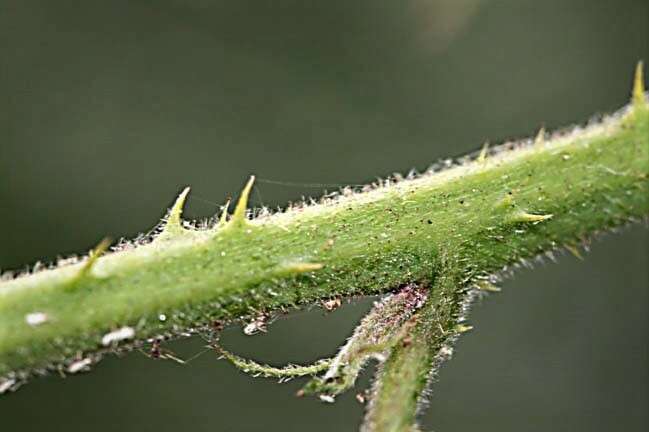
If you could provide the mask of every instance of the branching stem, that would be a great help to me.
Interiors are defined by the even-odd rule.
[[[563,246],[573,248],[595,233],[649,216],[649,108],[638,77],[631,104],[601,122],[542,139],[508,143],[462,159],[443,170],[438,167],[416,178],[405,180],[389,179],[365,191],[343,191],[340,197],[326,197],[318,204],[297,206],[280,213],[249,220],[245,207],[253,182],[247,183],[231,218],[222,215],[220,223],[208,229],[187,228],[180,217],[187,190],[182,193],[158,236],[146,244],[124,244],[100,257],[103,244],[88,259],[0,282],[0,390],[13,389],[16,383],[40,372],[74,369],[82,361],[84,370],[106,352],[137,347],[145,342],[209,330],[213,322],[253,319],[254,328],[262,328],[269,314],[328,299],[354,295],[380,294],[412,282],[427,286],[438,281],[444,259],[453,262],[457,289],[521,262]],[[430,361],[431,348],[413,344],[391,356],[382,373],[389,377],[398,373],[397,358],[413,364],[412,375],[423,379],[419,365]],[[421,385],[416,380],[403,379],[415,385],[400,390],[411,397]],[[451,292],[437,301],[455,302],[459,297]]]
[[[457,324],[464,320],[471,295],[467,287],[462,289],[457,275],[461,274],[456,268],[445,267],[439,274],[432,286],[430,295],[425,305],[411,320],[411,331],[392,349],[388,358],[380,366],[373,385],[372,393],[361,432],[411,432],[417,430],[416,419],[417,414],[424,401],[426,387],[442,361],[448,359],[452,354],[452,344],[462,330]]]

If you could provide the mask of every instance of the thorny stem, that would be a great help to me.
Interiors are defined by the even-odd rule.
[[[505,144],[456,161],[444,170],[434,169],[418,178],[403,180],[389,179],[374,188],[324,200],[319,204],[292,208],[283,213],[247,219],[246,206],[253,178],[245,187],[230,219],[223,213],[218,224],[208,229],[186,228],[180,216],[188,190],[183,191],[152,241],[145,244],[122,243],[112,253],[99,257],[107,243],[103,243],[84,261],[44,270],[0,283],[0,394],[31,376],[53,370],[71,374],[88,368],[106,352],[132,348],[164,339],[219,327],[225,321],[253,319],[245,328],[247,335],[264,328],[270,314],[318,301],[352,295],[385,293],[391,289],[413,283],[431,287],[426,306],[413,316],[411,334],[384,345],[389,355],[375,382],[375,398],[369,408],[364,429],[373,432],[412,430],[422,392],[436,363],[449,353],[448,345],[458,332],[455,326],[465,304],[467,287],[486,286],[491,275],[563,246],[572,251],[595,233],[649,216],[649,110],[638,66],[632,104],[601,122],[550,137]]]

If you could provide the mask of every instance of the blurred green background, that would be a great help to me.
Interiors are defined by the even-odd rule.
[[[588,119],[594,113],[612,111],[627,102],[633,67],[638,59],[649,60],[649,4],[646,0],[590,1],[453,0],[351,1],[258,0],[2,1],[0,10],[0,268],[11,269],[90,248],[104,235],[131,237],[152,227],[183,185],[193,186],[186,214],[194,219],[211,216],[228,195],[238,192],[247,175],[291,183],[362,183],[387,174],[425,168],[434,160],[478,149],[484,141],[531,135],[543,124],[550,129]],[[555,264],[522,273],[504,285],[504,292],[477,304],[470,320],[477,328],[458,343],[454,360],[443,367],[423,421],[424,429],[440,431],[572,431],[647,430],[649,426],[649,319],[648,230],[637,226],[598,240],[584,263],[568,255]],[[333,405],[292,397],[302,382],[283,384],[244,376],[208,352],[184,367],[132,353],[124,359],[106,358],[93,373],[64,380],[55,376],[38,379],[16,393],[0,399],[0,426],[3,431],[80,430],[107,431],[303,431],[357,430],[363,410],[350,393]],[[246,337],[234,326],[225,332],[224,343],[239,353],[273,363],[304,362],[332,354],[372,302],[365,299],[326,316],[320,309],[296,313],[273,324],[265,336]],[[275,206],[322,192],[323,187],[289,186],[260,181],[252,204]],[[171,347],[182,357],[201,351],[201,340],[176,341]],[[361,384],[367,387],[373,369],[368,367]]]

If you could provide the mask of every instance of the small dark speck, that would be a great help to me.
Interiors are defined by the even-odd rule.
[[[433,223],[432,220],[428,219],[427,222],[428,224],[432,224]]]

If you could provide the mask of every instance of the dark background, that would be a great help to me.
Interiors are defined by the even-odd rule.
[[[89,249],[104,235],[131,237],[153,226],[182,186],[193,186],[186,214],[196,219],[212,215],[229,194],[236,194],[250,172],[264,179],[298,183],[362,183],[390,173],[426,168],[434,160],[475,150],[485,142],[534,134],[542,123],[549,129],[587,120],[592,114],[615,110],[628,100],[633,67],[638,59],[649,60],[649,4],[646,0],[588,1],[453,0],[349,1],[260,0],[54,1],[0,1],[0,267],[13,270],[40,259]],[[597,242],[584,263],[567,254],[558,263],[522,273],[504,285],[504,292],[476,305],[470,322],[477,328],[458,343],[454,360],[443,367],[422,425],[437,431],[573,431],[645,430],[649,427],[648,288],[648,230],[637,226]],[[242,375],[208,352],[185,367],[132,354],[123,359],[108,358],[92,373],[64,380],[55,376],[37,380],[0,401],[0,426],[3,431],[80,430],[107,431],[303,431],[356,430],[363,411],[350,392],[332,405],[293,397],[301,382],[280,385]],[[224,344],[240,353],[273,363],[304,362],[332,354],[371,303],[367,299],[326,316],[320,309],[296,313],[272,325],[269,334],[245,338],[238,327],[227,329]],[[321,192],[322,188],[283,186],[261,181],[256,188],[253,204],[274,206]],[[201,350],[200,339],[174,343],[176,353],[186,357]],[[368,386],[371,367],[361,383]]]

